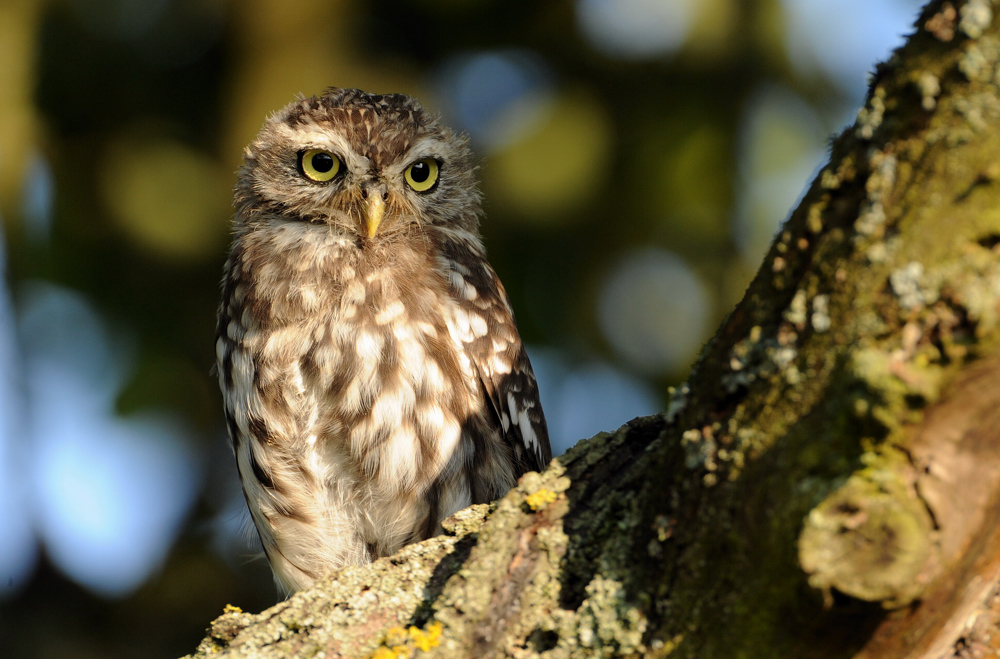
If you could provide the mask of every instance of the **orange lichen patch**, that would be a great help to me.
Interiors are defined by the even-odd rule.
[[[527,496],[525,501],[532,511],[536,511],[548,504],[554,502],[558,495],[554,492],[548,489],[542,488],[532,494]]]
[[[437,647],[440,643],[440,638],[442,631],[442,625],[438,622],[431,622],[425,631],[413,626],[408,629],[410,638],[413,642],[414,646],[423,651],[427,651],[434,647]]]
[[[389,629],[381,647],[377,648],[369,657],[369,659],[410,659],[418,650],[425,652],[439,645],[443,628],[441,623],[435,621],[429,624],[425,630],[412,625],[408,630],[401,627],[394,627]]]

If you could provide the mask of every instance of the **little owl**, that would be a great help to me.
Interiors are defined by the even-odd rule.
[[[492,501],[507,492],[523,472],[542,468],[552,456],[535,380],[503,287],[488,262],[478,230],[480,199],[468,144],[405,94],[375,95],[352,89],[331,89],[321,96],[295,101],[269,118],[246,152],[235,189],[234,239],[225,269],[217,330],[217,359],[227,421],[249,510],[278,583],[286,593],[304,588],[326,571],[392,554],[402,546],[437,534],[443,519],[469,504]]]

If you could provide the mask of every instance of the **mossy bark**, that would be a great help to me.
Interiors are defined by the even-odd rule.
[[[195,656],[308,656],[575,657],[608,656],[745,657],[923,657],[988,656],[1000,643],[1000,322],[1000,8],[987,0],[930,3],[905,46],[877,71],[859,120],[833,142],[831,159],[777,238],[745,297],[706,348],[666,412],[581,443],[540,474],[528,474],[505,499],[464,512],[449,525],[448,534],[411,547],[367,567],[345,569],[259,615],[230,611],[214,622]]]

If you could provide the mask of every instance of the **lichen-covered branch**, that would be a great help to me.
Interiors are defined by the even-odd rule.
[[[347,568],[260,615],[228,612],[214,623],[195,656],[339,656],[544,657],[639,656],[716,657],[971,657],[997,643],[1000,508],[1000,219],[1000,11],[988,0],[930,3],[905,46],[877,71],[859,120],[834,141],[830,160],[782,231],[743,300],[704,350],[687,383],[675,392],[668,411],[581,443],[540,474],[527,474],[513,492],[492,507],[466,510],[449,525],[448,533],[362,568]]]

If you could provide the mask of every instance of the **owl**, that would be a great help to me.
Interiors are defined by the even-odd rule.
[[[228,428],[251,517],[280,588],[287,593],[304,588],[325,572],[392,554],[402,546],[440,533],[442,519],[471,504],[489,501],[504,495],[524,472],[543,468],[552,454],[535,379],[502,284],[487,261],[477,224],[482,211],[468,140],[450,130],[412,98],[399,94],[370,94],[354,89],[331,89],[321,96],[296,100],[269,118],[245,153],[234,194],[233,241],[225,268],[217,328],[217,360]]]

